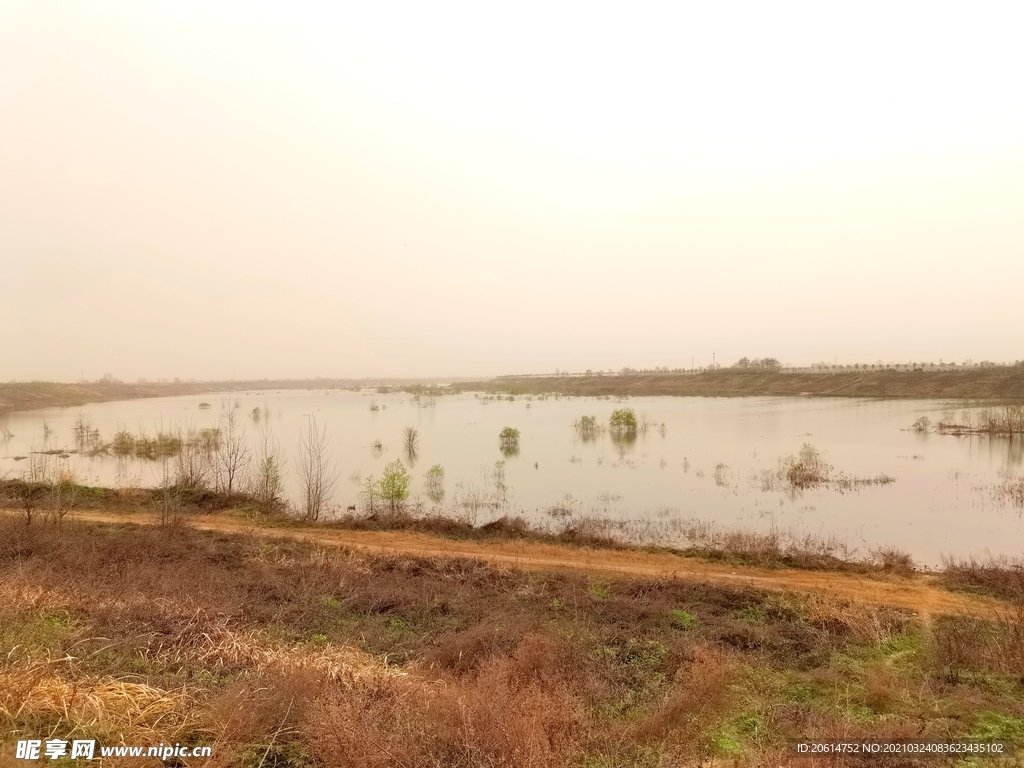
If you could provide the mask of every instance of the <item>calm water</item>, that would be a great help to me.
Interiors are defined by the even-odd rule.
[[[411,466],[413,495],[430,507],[423,475],[432,464],[445,469],[445,504],[483,522],[508,510],[550,522],[549,508],[560,507],[576,516],[595,515],[660,530],[693,517],[726,526],[833,537],[862,552],[883,544],[909,551],[921,563],[936,564],[942,554],[1020,554],[1024,547],[1022,512],[1001,500],[994,490],[1003,479],[1024,472],[1023,441],[912,433],[906,428],[922,414],[936,421],[950,405],[942,402],[788,398],[631,398],[625,403],[589,398],[495,400],[471,395],[440,398],[427,407],[405,394],[288,391],[238,394],[241,418],[250,439],[269,424],[287,453],[295,453],[300,428],[311,414],[327,429],[340,478],[334,502],[340,509],[357,502],[360,483],[396,458]],[[160,428],[217,426],[221,397],[207,395],[98,404],[9,415],[6,422],[14,437],[0,444],[0,473],[17,474],[25,464],[14,459],[35,450],[74,446],[72,427],[79,414],[85,415],[108,441],[119,427],[153,434]],[[894,476],[895,483],[844,492],[822,487],[797,494],[763,489],[757,475],[777,468],[781,457],[797,453],[805,442],[814,445],[837,471],[852,477]],[[100,485],[156,484],[159,469],[149,462],[74,455],[67,462],[86,480]],[[572,424],[581,415],[595,415],[602,424],[617,407],[630,407],[654,424],[631,443],[618,443],[605,433],[586,443],[577,437]],[[503,456],[497,433],[507,425],[522,431],[518,455]],[[478,503],[498,497],[495,463],[502,460],[507,506],[499,511]],[[404,427],[415,426],[420,432],[418,455],[410,463],[401,445]],[[270,410],[257,425],[249,415],[254,407]],[[289,493],[295,494],[295,472],[288,473]],[[44,421],[51,433],[44,442]],[[200,410],[202,400],[214,407]]]

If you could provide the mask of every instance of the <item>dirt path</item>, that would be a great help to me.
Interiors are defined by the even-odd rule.
[[[937,587],[929,575],[886,578],[844,573],[734,566],[666,553],[653,553],[640,551],[592,549],[524,541],[475,542],[454,540],[415,532],[359,531],[323,528],[275,528],[258,526],[227,514],[190,517],[190,526],[203,530],[291,539],[370,552],[425,557],[471,558],[494,564],[537,570],[578,570],[597,575],[672,578],[775,590],[822,594],[853,602],[901,607],[913,610],[925,621],[943,614],[990,615],[1003,604],[993,599],[951,592]],[[94,522],[125,522],[148,524],[153,522],[153,515],[82,512],[75,515],[76,519]]]

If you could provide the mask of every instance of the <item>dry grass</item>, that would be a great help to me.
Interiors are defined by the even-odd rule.
[[[783,764],[786,737],[833,735],[967,735],[991,712],[1012,725],[1023,711],[1018,692],[949,673],[956,653],[990,675],[1018,674],[1021,622],[1009,614],[989,643],[959,650],[943,623],[933,649],[919,625],[905,612],[848,603],[826,595],[813,598],[670,580],[594,578],[585,574],[543,574],[496,568],[472,561],[373,556],[283,541],[202,533],[191,529],[93,525],[35,526],[0,518],[0,722],[2,751],[12,739],[43,733],[97,738],[103,743],[190,742],[214,747],[214,766],[670,766],[728,762],[740,765]]]
[[[1000,557],[984,559],[972,558],[964,559],[948,558],[944,559],[944,567],[940,577],[943,585],[950,589],[989,595],[1018,602],[1024,601],[1024,560]]]

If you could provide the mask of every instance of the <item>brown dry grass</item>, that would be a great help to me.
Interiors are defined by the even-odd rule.
[[[422,558],[318,547],[294,541],[175,528],[75,523],[32,527],[0,518],[0,728],[0,751],[18,737],[95,737],[105,744],[202,743],[215,748],[211,764],[227,766],[668,766],[727,762],[739,765],[782,764],[786,737],[838,734],[967,735],[987,711],[1014,723],[1023,715],[1019,696],[944,675],[941,655],[909,612],[830,597],[799,596],[743,586],[593,573],[537,573],[462,559]],[[988,658],[1005,657],[1009,636]],[[1004,675],[1016,668],[1004,665],[989,674]]]

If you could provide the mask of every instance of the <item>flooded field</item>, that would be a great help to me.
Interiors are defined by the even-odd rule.
[[[301,428],[312,415],[326,429],[339,479],[332,505],[339,510],[360,505],[360,490],[390,462],[400,458],[412,475],[410,503],[424,510],[438,509],[480,523],[511,512],[539,521],[561,521],[591,516],[616,521],[633,540],[671,542],[696,525],[708,524],[726,529],[779,530],[796,537],[810,535],[835,541],[856,553],[887,545],[909,552],[919,563],[936,565],[943,555],[1019,554],[1024,548],[1024,522],[1017,488],[1024,470],[1024,441],[1020,438],[939,434],[910,428],[923,417],[935,424],[961,404],[936,401],[882,401],[793,398],[633,398],[623,401],[593,398],[455,396],[419,399],[407,394],[284,391],[236,393],[237,417],[250,444],[270,428],[289,460],[295,456]],[[87,425],[93,446],[111,444],[118,432],[155,439],[158,434],[216,429],[222,421],[222,397],[209,395],[120,402],[11,414],[0,427],[0,475],[18,476],[34,452],[67,450],[61,461],[85,483],[121,486],[160,484],[163,460],[81,449],[81,426]],[[640,422],[635,433],[613,433],[606,428],[613,410],[632,408]],[[498,435],[508,426],[520,431],[518,443],[502,445]],[[415,453],[407,452],[403,433],[408,426],[418,431]],[[291,465],[285,479],[289,495],[297,495],[296,473]],[[595,428],[579,430],[581,417],[595,416]]]

